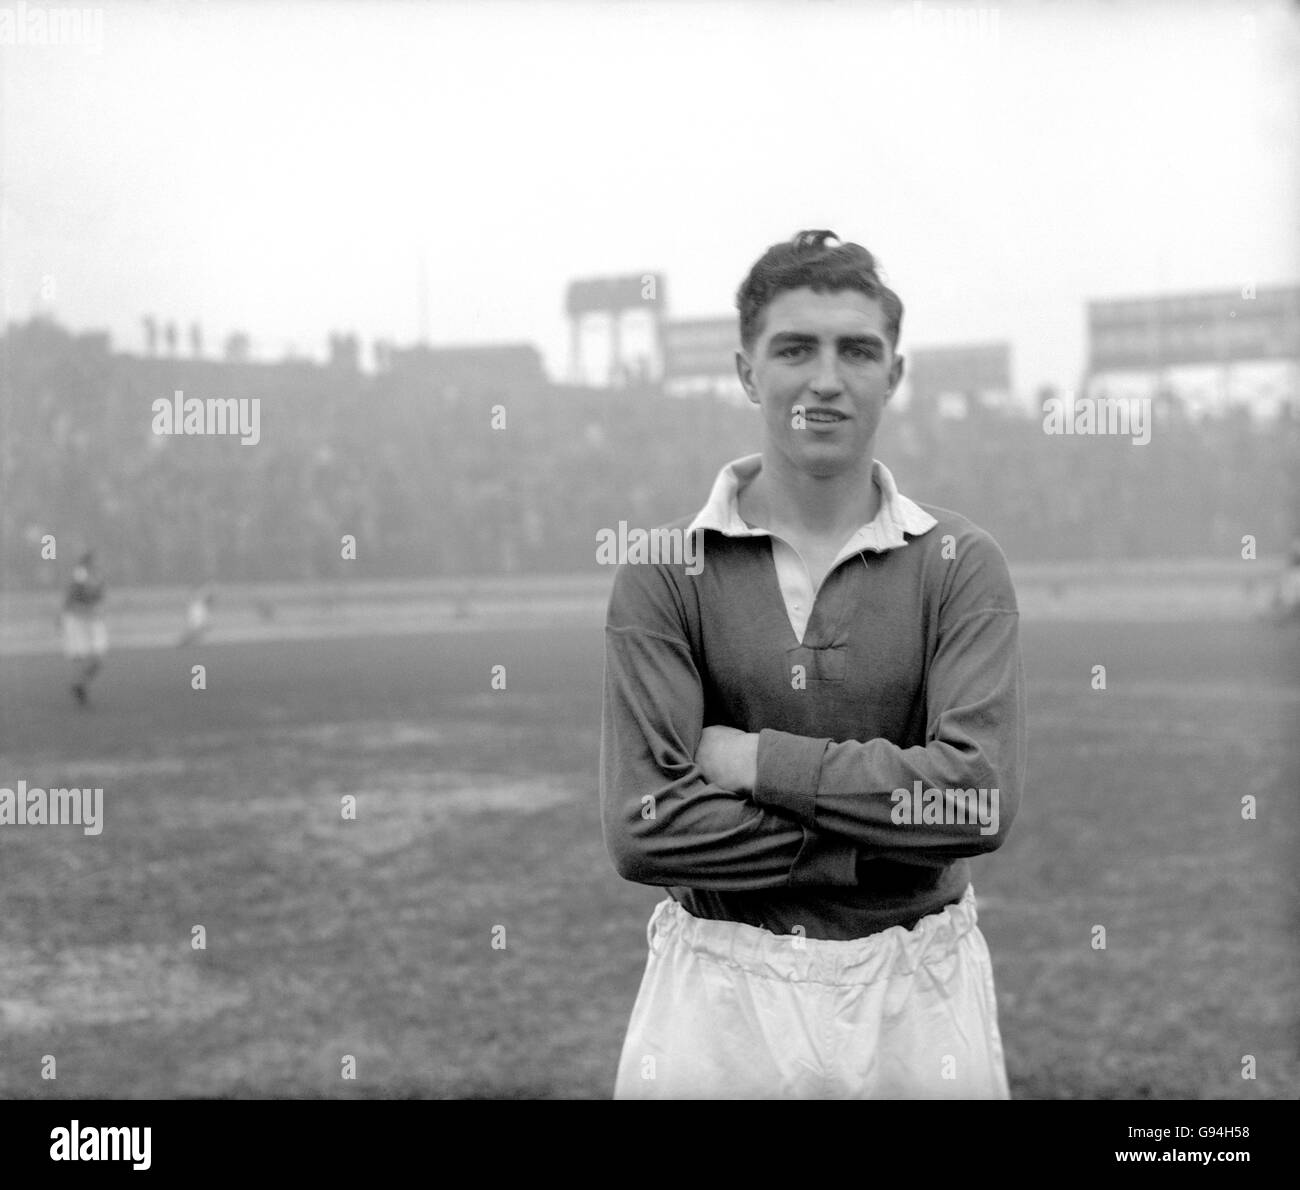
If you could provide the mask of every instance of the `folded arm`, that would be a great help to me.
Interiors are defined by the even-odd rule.
[[[703,732],[704,690],[688,641],[683,610],[671,576],[657,566],[623,566],[616,577],[607,620],[601,750],[601,803],[605,844],[621,877],[641,883],[722,891],[754,890],[795,885],[856,885],[857,848],[849,841],[827,839],[811,824],[800,824],[781,809],[758,806],[750,797],[710,782],[694,758]]]
[[[1019,807],[1025,759],[1024,692],[1014,594],[1000,553],[988,538],[986,547],[966,563],[965,573],[954,579],[941,602],[936,646],[926,674],[926,744],[903,748],[885,739],[837,741],[769,730],[759,732],[753,794],[755,804],[791,815],[797,822],[858,844],[864,855],[925,864],[946,862],[995,850],[1003,844]]]

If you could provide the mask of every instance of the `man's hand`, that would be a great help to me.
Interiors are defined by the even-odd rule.
[[[756,782],[759,735],[724,726],[709,726],[704,728],[695,757],[696,762],[709,782],[738,793],[752,794]]]

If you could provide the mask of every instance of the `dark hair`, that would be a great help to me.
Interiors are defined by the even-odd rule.
[[[750,351],[759,336],[763,310],[781,291],[807,287],[819,293],[855,290],[879,302],[885,315],[886,330],[893,349],[897,348],[903,312],[902,300],[881,280],[874,255],[861,245],[843,242],[828,246],[827,240],[839,241],[839,237],[830,230],[805,230],[797,233],[790,241],[771,245],[755,264],[737,292],[736,303],[740,318],[740,340],[745,349]]]

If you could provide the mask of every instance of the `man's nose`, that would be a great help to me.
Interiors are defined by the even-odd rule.
[[[811,387],[814,394],[825,397],[832,397],[839,394],[842,390],[842,383],[838,369],[838,362],[834,351],[822,355],[819,362]]]

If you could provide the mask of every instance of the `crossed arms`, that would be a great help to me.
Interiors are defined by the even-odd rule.
[[[683,598],[667,568],[625,565],[616,578],[607,621],[601,756],[602,820],[607,848],[621,877],[641,883],[727,892],[805,885],[856,885],[858,863],[879,858],[934,868],[1000,847],[1018,809],[1024,762],[1024,699],[1014,598],[1001,556],[995,551],[971,562],[973,581],[954,581],[940,607],[937,642],[926,676],[926,744],[905,749],[883,738],[839,741],[765,729],[754,733],[703,725],[705,705],[702,681],[689,645]],[[903,824],[894,821],[895,790],[913,790],[917,781],[926,790],[998,790],[997,830],[990,832],[975,822]],[[989,597],[990,588],[1005,584],[1006,598]]]

